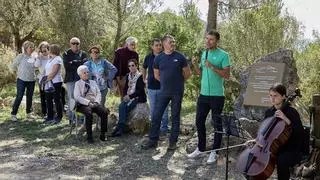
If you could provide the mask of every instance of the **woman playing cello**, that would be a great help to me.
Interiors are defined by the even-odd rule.
[[[269,90],[270,101],[273,106],[265,112],[265,119],[271,116],[274,116],[284,120],[287,125],[291,127],[291,134],[286,144],[280,147],[276,155],[277,173],[279,180],[289,180],[290,174],[289,168],[300,162],[302,156],[301,149],[303,138],[303,127],[300,118],[299,114],[295,108],[291,107],[289,103],[284,103],[286,98],[286,87],[281,84],[274,84]]]
[[[278,177],[279,180],[289,180],[290,176],[289,168],[293,166],[301,161],[302,153],[301,154],[304,131],[299,114],[296,109],[290,106],[289,100],[290,102],[294,97],[299,95],[290,96],[287,100],[286,95],[286,88],[281,84],[274,84],[269,90],[269,95],[272,106],[265,113],[265,119],[259,129],[257,138],[252,142],[256,143],[251,147],[247,149],[239,156],[237,164],[238,170],[245,174],[250,179],[260,179],[258,180],[266,179],[271,176],[276,164]]]

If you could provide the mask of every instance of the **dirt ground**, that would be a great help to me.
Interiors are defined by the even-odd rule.
[[[0,121],[0,179],[97,179],[225,179],[225,158],[221,157],[216,164],[210,165],[206,165],[208,154],[195,160],[190,160],[186,158],[185,144],[190,137],[184,136],[180,136],[177,150],[173,151],[167,151],[168,141],[166,137],[162,138],[157,149],[153,150],[141,150],[140,146],[143,136],[127,135],[117,138],[110,138],[105,142],[98,141],[98,133],[94,131],[96,142],[92,145],[88,145],[85,140],[84,136],[77,137],[69,134],[69,127],[66,122],[59,125],[43,126],[40,120],[20,120],[16,123],[9,120]],[[246,179],[240,174],[235,172],[234,163],[231,163],[229,169],[229,179],[239,180]]]

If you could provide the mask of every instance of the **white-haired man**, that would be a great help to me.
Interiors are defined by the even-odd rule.
[[[74,37],[70,39],[70,49],[64,52],[63,57],[63,62],[65,70],[65,74],[64,83],[66,84],[67,88],[68,98],[69,102],[68,107],[69,107],[68,112],[69,124],[73,122],[72,116],[73,118],[72,111],[70,108],[70,99],[73,99],[73,95],[75,83],[77,81],[80,79],[77,73],[77,68],[81,65],[83,65],[86,60],[87,56],[85,52],[80,49],[80,39],[76,37]]]
[[[83,65],[82,65],[78,67],[77,72],[81,79],[79,80],[75,83],[74,94],[74,98],[77,103],[77,111],[82,113],[85,115],[86,119],[85,124],[86,122],[87,139],[88,143],[93,143],[92,132],[92,123],[93,115],[91,114],[95,113],[100,117],[101,121],[101,128],[100,139],[101,141],[105,141],[105,133],[107,130],[107,124],[108,110],[105,108],[100,104],[101,98],[101,94],[98,86],[95,81],[91,80],[89,80],[89,71],[87,66]]]
[[[137,52],[136,51],[137,39],[134,37],[129,37],[126,39],[126,43],[125,47],[117,49],[115,52],[114,61],[113,63],[114,65],[118,70],[115,76],[116,81],[121,99],[123,98],[123,91],[125,84],[125,76],[129,73],[128,64],[129,60],[132,59],[136,59],[138,62],[139,65],[139,56]]]

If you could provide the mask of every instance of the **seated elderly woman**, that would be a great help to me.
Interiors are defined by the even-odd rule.
[[[142,74],[137,70],[137,60],[133,59],[132,59],[128,61],[128,66],[130,71],[128,74],[127,73],[125,86],[123,94],[124,94],[123,102],[119,105],[119,120],[116,128],[113,132],[111,136],[113,137],[117,136],[121,136],[123,133],[125,122],[127,118],[128,113],[139,103],[145,103],[146,101],[145,84],[143,80]]]
[[[92,132],[92,125],[93,113],[96,113],[101,119],[101,130],[100,139],[101,141],[105,141],[105,133],[107,130],[107,126],[108,110],[101,105],[100,104],[101,98],[101,94],[98,86],[95,81],[91,80],[89,80],[89,71],[87,66],[83,65],[82,65],[78,67],[77,72],[81,79],[75,83],[74,96],[74,98],[77,103],[77,111],[82,113],[85,115],[86,119],[86,123],[87,139],[88,143],[93,143]]]

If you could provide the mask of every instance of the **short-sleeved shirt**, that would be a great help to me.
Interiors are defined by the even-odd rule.
[[[163,52],[156,57],[155,60],[154,65],[154,69],[158,69],[160,73],[161,94],[162,93],[168,95],[176,94],[180,94],[184,92],[184,83],[183,68],[188,66],[186,58],[181,54],[178,52],[174,51],[174,52],[169,55],[168,55]]]
[[[57,64],[62,65],[62,61],[63,62],[61,57],[59,56],[57,56],[53,58],[49,60],[48,60],[47,64],[45,66],[45,74],[46,76],[50,74],[52,70],[54,65]],[[57,83],[62,82],[61,67],[60,65],[60,68],[57,73],[52,80],[53,83]]]
[[[153,67],[154,61],[156,56],[152,53],[146,56],[144,61],[143,68],[148,70],[148,89],[152,89],[155,90],[160,89],[160,82],[156,79],[154,78],[154,74]]]
[[[206,67],[205,62],[206,57],[206,53],[208,53],[207,56],[208,61],[215,66],[220,69],[227,68],[225,67],[231,66],[229,55],[227,52],[219,48],[215,48],[217,49],[205,51],[202,53],[200,67],[202,69],[201,88],[200,93],[201,95],[210,96],[224,96],[224,79],[219,75],[215,72],[209,68]]]

